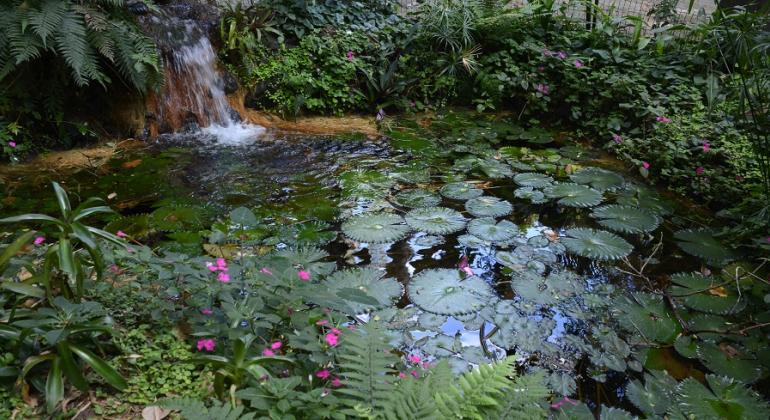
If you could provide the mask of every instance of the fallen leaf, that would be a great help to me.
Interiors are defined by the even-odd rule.
[[[157,406],[148,406],[142,410],[142,416],[143,420],[161,420],[169,415],[169,411]]]
[[[110,200],[111,200],[117,197],[117,193],[113,192],[111,193],[106,197]]]
[[[135,159],[137,160],[128,161],[123,163],[122,166],[125,169],[131,169],[136,167],[140,165],[142,161],[141,159]]]
[[[708,289],[708,293],[715,296],[722,297],[724,297],[723,298],[728,296],[728,292],[725,288],[720,286],[715,288]]]
[[[738,350],[726,343],[720,343],[719,346],[721,350],[724,354],[730,358],[734,358],[738,356],[740,353]]]

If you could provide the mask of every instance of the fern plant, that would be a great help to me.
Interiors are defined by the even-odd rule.
[[[123,0],[8,0],[0,5],[0,75],[0,82],[15,74],[23,74],[27,65],[55,59],[57,64],[45,68],[55,69],[63,62],[77,86],[84,87],[95,81],[104,86],[111,82],[110,73],[115,73],[129,85],[143,93],[161,81],[159,58],[154,42],[143,34],[123,6]]]

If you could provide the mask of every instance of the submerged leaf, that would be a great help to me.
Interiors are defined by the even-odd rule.
[[[591,217],[595,218],[600,225],[613,230],[626,233],[636,233],[649,232],[654,230],[660,225],[660,219],[653,214],[645,210],[634,207],[615,205],[608,205],[597,208],[591,213]]]
[[[370,243],[382,243],[393,242],[401,239],[407,235],[410,229],[404,222],[403,218],[397,215],[386,213],[378,213],[376,214],[366,213],[361,215],[352,217],[342,224],[341,229],[344,234],[355,241]]]
[[[487,305],[495,302],[496,296],[493,289],[483,280],[477,277],[462,278],[459,270],[451,269],[429,269],[421,272],[412,279],[407,288],[410,300],[422,309],[428,312],[445,315],[457,315],[477,312]]]
[[[408,225],[417,230],[431,234],[443,235],[453,233],[461,230],[465,227],[467,220],[463,215],[455,210],[443,207],[430,207],[426,208],[421,208],[412,210],[406,214],[405,219]]]
[[[474,216],[479,217],[498,217],[507,215],[511,213],[513,209],[512,204],[496,197],[485,196],[468,200],[465,205],[466,210]]]
[[[633,249],[632,245],[619,236],[608,232],[585,228],[574,228],[566,231],[566,236],[560,240],[568,250],[578,255],[599,260],[612,260],[624,257],[631,253]]]

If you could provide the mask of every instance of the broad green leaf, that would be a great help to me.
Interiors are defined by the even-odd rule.
[[[89,350],[81,346],[70,343],[69,346],[72,351],[79,357],[94,369],[95,372],[104,378],[106,382],[115,388],[122,391],[128,386],[124,378],[113,368],[104,361]]]

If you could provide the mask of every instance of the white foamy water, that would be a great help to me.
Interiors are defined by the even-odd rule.
[[[250,144],[262,137],[265,133],[266,129],[259,125],[233,122],[225,126],[217,124],[213,124],[201,130],[205,133],[214,136],[219,144],[231,146],[237,146]]]

